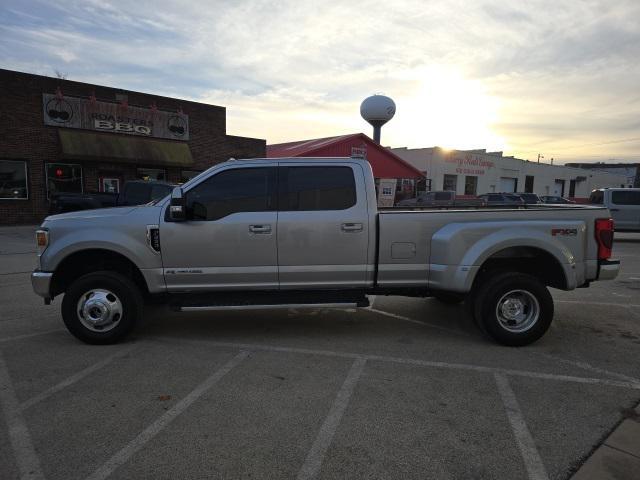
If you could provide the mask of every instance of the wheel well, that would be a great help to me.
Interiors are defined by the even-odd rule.
[[[133,280],[140,290],[143,295],[148,294],[146,282],[141,272],[133,262],[123,255],[110,250],[98,249],[91,249],[73,253],[63,259],[56,269],[52,279],[51,293],[54,296],[65,292],[71,283],[78,278],[86,274],[103,270],[118,272]]]
[[[566,289],[567,285],[567,280],[563,269],[559,261],[551,254],[545,250],[533,247],[511,247],[499,251],[495,253],[484,262],[474,280],[474,287],[479,280],[491,272],[500,271],[510,271],[528,274],[536,277],[546,285],[552,287],[560,289]]]

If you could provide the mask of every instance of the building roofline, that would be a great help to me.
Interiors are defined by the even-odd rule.
[[[176,97],[170,97],[149,92],[145,92],[117,87],[82,81],[77,80],[63,79],[50,76],[8,69],[0,68],[0,74],[18,74],[33,77],[37,77],[43,79],[56,81],[61,83],[74,84],[78,86],[82,86],[84,85],[113,90],[116,93],[129,93],[154,97],[158,99],[162,99],[173,102],[178,101],[187,104],[192,104],[221,109],[226,111],[226,107],[218,105],[194,101]],[[132,104],[131,104],[131,106],[137,106]]]

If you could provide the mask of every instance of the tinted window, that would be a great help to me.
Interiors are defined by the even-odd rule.
[[[346,209],[356,204],[356,188],[352,169],[348,167],[283,167],[281,181],[283,186],[280,210],[288,211],[339,210]]]
[[[488,196],[488,200],[491,201],[501,201],[503,200],[502,195],[496,194],[489,194]]]
[[[612,203],[620,205],[640,205],[640,191],[616,191],[612,192]]]
[[[604,196],[602,191],[593,191],[590,196],[589,203],[596,204],[603,204],[603,198]]]
[[[243,212],[255,212],[275,210],[274,194],[275,176],[275,168],[244,168],[223,171],[209,178],[189,191],[186,197],[188,218],[194,220],[216,220],[234,213]]]
[[[150,201],[149,196],[149,185],[142,183],[130,183],[126,185],[124,198],[121,204],[124,205],[139,205],[147,203]]]
[[[156,200],[164,197],[170,193],[171,189],[171,187],[167,185],[153,185],[151,190],[151,194],[149,200],[149,201],[154,200]]]
[[[435,193],[435,200],[438,201],[446,201],[451,199],[452,195],[446,192],[439,192]]]

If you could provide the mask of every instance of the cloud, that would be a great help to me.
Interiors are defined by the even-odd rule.
[[[369,130],[369,126],[359,117],[359,103],[368,95],[378,91],[393,96],[398,106],[397,116],[382,130],[385,144],[417,146],[439,145],[496,149],[523,156],[533,149],[561,152],[568,161],[594,154],[592,149],[579,146],[640,135],[637,118],[640,77],[640,4],[636,1],[532,0],[514,5],[498,0],[475,2],[459,0],[425,2],[421,0],[297,1],[234,0],[177,2],[165,0],[128,2],[103,0],[51,2],[9,0],[0,18],[0,58],[1,66],[51,75],[56,68],[65,71],[72,79],[221,104],[227,107],[229,131],[235,134],[256,136],[275,142]],[[598,154],[630,159],[638,157],[633,142],[608,144]]]

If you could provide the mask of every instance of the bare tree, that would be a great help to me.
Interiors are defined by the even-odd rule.
[[[67,80],[68,78],[68,74],[66,73],[64,73],[57,69],[53,69],[55,74],[58,79]]]

